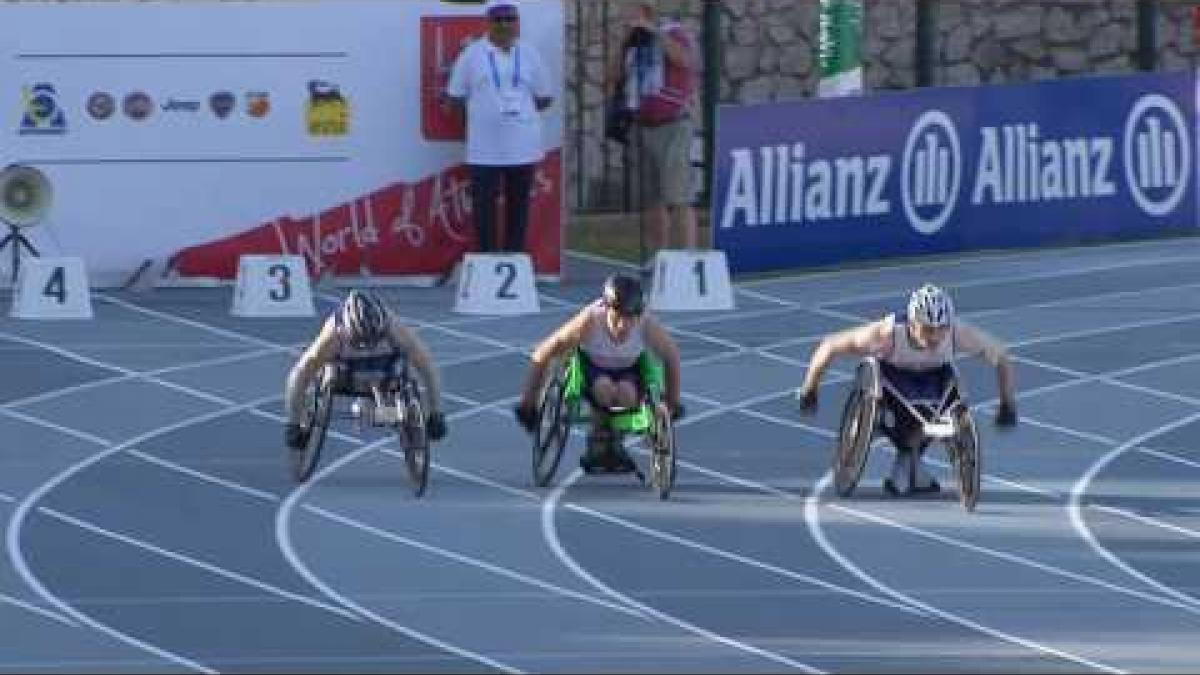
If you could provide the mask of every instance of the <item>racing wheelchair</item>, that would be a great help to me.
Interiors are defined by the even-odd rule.
[[[676,450],[673,418],[663,399],[664,381],[663,365],[656,358],[645,352],[639,357],[637,365],[641,376],[641,402],[633,408],[606,408],[609,429],[614,435],[613,450],[621,461],[629,463],[640,482],[645,483],[645,476],[624,447],[623,438],[629,434],[642,436],[651,452],[651,484],[661,500],[667,499],[673,487],[676,473]],[[587,394],[584,360],[588,357],[576,348],[570,355],[553,366],[552,375],[542,390],[533,437],[532,462],[534,483],[541,488],[548,485],[554,476],[571,432],[572,425],[590,422],[590,406],[594,405]]]
[[[867,357],[860,362],[843,409],[833,461],[833,472],[836,491],[840,497],[848,497],[854,490],[865,466],[875,431],[880,428],[884,396],[890,397],[910,411],[921,426],[920,448],[924,449],[930,442],[939,442],[944,446],[958,484],[959,500],[968,512],[973,511],[979,499],[981,470],[981,453],[978,432],[969,407],[962,396],[957,369],[949,365],[949,376],[942,379],[942,395],[935,399],[908,399],[884,376],[878,359]],[[910,464],[909,485],[915,480],[916,461]]]
[[[430,461],[429,439],[426,428],[426,416],[420,387],[411,375],[407,360],[400,355],[349,359],[327,364],[321,369],[306,395],[308,402],[304,427],[310,431],[304,449],[288,451],[291,474],[296,483],[304,483],[317,467],[333,411],[335,397],[355,397],[348,411],[340,411],[339,418],[358,420],[361,425],[394,430],[402,447],[408,474],[416,497],[421,497],[427,486]],[[397,360],[402,362],[397,369]]]

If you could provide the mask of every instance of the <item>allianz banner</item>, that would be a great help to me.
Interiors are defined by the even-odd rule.
[[[147,259],[160,261],[180,284],[233,279],[240,254],[302,254],[311,273],[357,280],[361,274],[429,280],[451,269],[464,252],[477,249],[460,116],[439,99],[457,54],[488,29],[481,2],[324,0],[313,2],[140,2],[0,3],[0,166],[25,163],[48,177],[55,198],[44,222],[29,233],[42,255],[81,255],[95,286],[119,285]],[[562,64],[564,23],[562,0],[540,0],[521,3],[522,47],[540,51],[556,100],[541,116],[544,160],[535,167],[527,245],[539,277],[560,276],[562,229]]]
[[[712,213],[714,246],[726,252],[734,274],[884,257],[1004,247],[1026,247],[1145,236],[1193,230],[1197,225],[1196,182],[1196,77],[1190,73],[1081,78],[1020,85],[945,88],[745,106],[721,106],[718,115]]]

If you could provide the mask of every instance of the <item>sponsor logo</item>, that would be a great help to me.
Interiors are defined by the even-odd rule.
[[[122,109],[125,115],[129,118],[136,121],[141,121],[147,118],[153,113],[154,105],[153,99],[146,93],[142,91],[134,91],[125,96],[122,103]]]
[[[961,146],[956,128],[948,115],[937,109],[922,114],[911,129],[906,140],[901,165],[901,196],[905,215],[910,225],[920,233],[928,235],[938,232],[954,212],[963,175]]]
[[[65,133],[67,125],[64,112],[59,104],[56,89],[51,83],[38,83],[23,88],[22,95],[23,109],[19,129],[19,134],[61,134]]]
[[[1126,179],[1132,197],[1139,207],[1149,215],[1162,216],[1174,210],[1183,196],[1188,184],[1192,162],[1190,155],[1191,141],[1183,112],[1169,99],[1157,93],[1141,96],[1128,114],[1125,125],[1123,149]]]
[[[345,136],[349,131],[350,110],[349,103],[340,91],[338,86],[321,80],[313,80],[308,83],[309,98],[306,113],[307,132],[313,136]]]
[[[109,119],[114,113],[116,109],[116,102],[114,97],[110,93],[102,91],[98,91],[91,94],[87,100],[86,105],[86,109],[89,115],[94,119],[100,121]]]
[[[219,91],[209,96],[209,106],[214,115],[220,119],[224,119],[228,117],[234,108],[236,101],[234,94],[228,91]]]
[[[1123,127],[1106,134],[1084,134],[1067,128],[1051,136],[1036,121],[1020,120],[971,128],[956,122],[944,110],[923,110],[909,128],[893,179],[894,153],[812,157],[803,142],[729,149],[729,180],[719,227],[779,225],[863,217],[887,217],[894,212],[889,196],[898,193],[903,218],[918,234],[936,235],[954,218],[963,218],[972,209],[1045,204],[1051,206],[1058,202],[1109,200],[1127,193],[1134,207],[1149,216],[1162,217],[1177,211],[1191,182],[1193,133],[1180,106],[1164,94],[1142,94],[1125,113]],[[968,147],[962,140],[973,136],[976,143]]]
[[[264,118],[269,114],[271,106],[269,92],[255,91],[245,93],[246,109],[246,114],[255,118]]]
[[[182,112],[195,113],[199,111],[201,107],[201,102],[197,100],[176,99],[172,97],[160,106],[164,112]]]

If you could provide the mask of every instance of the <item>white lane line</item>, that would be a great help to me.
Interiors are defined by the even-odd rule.
[[[385,437],[350,452],[319,470],[306,482],[289,493],[276,512],[275,525],[275,535],[278,546],[292,568],[298,572],[307,582],[323,594],[352,609],[367,618],[394,631],[431,646],[507,673],[522,673],[518,669],[486,656],[454,645],[405,625],[400,624],[385,616],[373,611],[334,589],[313,573],[298,554],[292,541],[290,525],[293,511],[308,490],[325,477],[367,452],[392,440]]]
[[[1195,606],[1114,584],[1092,576],[1074,572],[1053,565],[1042,563],[1024,556],[974,544],[896,521],[880,515],[836,503],[829,503],[826,507],[866,521],[900,530],[919,537],[992,558],[1039,570],[1048,574],[1095,586],[1115,593],[1129,596],[1181,610],[1193,614],[1200,615],[1200,609]]]
[[[1139,448],[1138,452],[1164,460],[1193,468],[1200,468],[1200,462],[1193,461],[1167,452],[1145,448]]]
[[[1107,513],[1124,517],[1154,527],[1192,538],[1200,539],[1200,531],[1194,530],[1155,518],[1142,515],[1126,509],[1102,505],[1090,505],[1095,509]]]
[[[1097,459],[1083,474],[1072,487],[1068,503],[1068,510],[1072,524],[1080,536],[1098,555],[1129,575],[1169,596],[1194,606],[1200,606],[1200,600],[1167,585],[1135,569],[1105,547],[1094,535],[1083,516],[1081,502],[1091,483],[1103,468],[1123,454],[1143,444],[1149,439],[1169,432],[1200,420],[1200,412],[1196,412],[1160,426],[1134,437]]]
[[[518,572],[510,568],[493,564],[481,559],[415,540],[311,504],[306,504],[304,509],[327,519],[392,542],[398,543],[498,575],[519,583],[539,588],[552,594],[599,606],[641,619],[647,619],[643,614],[631,608],[582,593]],[[402,457],[403,453],[389,453]]]
[[[248,352],[184,363],[146,371],[137,371],[137,374],[121,374],[81,383],[6,402],[0,408],[11,409],[42,402],[74,393],[104,386],[138,379],[138,377],[155,376],[188,370],[229,364],[244,360],[248,360],[280,351],[279,347],[269,349],[258,349]]]
[[[962,317],[972,321],[978,318],[1030,309],[1043,309],[1059,307],[1070,308],[1073,304],[1145,293],[1144,288],[1136,291],[1117,291],[1077,296],[1024,305],[969,312],[963,310]],[[760,293],[765,298],[770,297],[780,304],[841,320],[860,323],[874,318],[835,309],[819,304],[810,306]],[[759,349],[773,349],[813,340],[815,336],[800,336],[761,346]],[[1198,287],[1200,283],[1187,283],[1154,288],[1150,290],[1176,290]],[[1037,342],[1014,342],[1009,346],[1023,346]],[[1066,338],[1081,337],[1088,337],[1088,335],[1078,335],[1064,334]],[[1177,313],[1174,319],[1158,319],[1149,321],[1166,321],[1177,320]]]
[[[94,293],[92,297],[120,306],[131,311],[178,323],[243,342],[247,342],[265,348],[281,348],[280,344],[256,337],[173,314],[156,310],[102,293]],[[301,353],[302,349],[298,347],[285,347],[286,351],[297,355]]]
[[[853,574],[872,587],[902,602],[906,602],[944,620],[1007,642],[1022,646],[1033,651],[1053,656],[1098,670],[1113,673],[1125,673],[1122,670],[1055,648],[995,629],[921,601],[882,582],[859,568],[839,554],[824,536],[819,510],[819,496],[831,482],[831,473],[827,472],[806,499],[804,508],[805,520],[811,533],[825,551],[834,555],[836,560]]]
[[[969,279],[962,281],[943,283],[942,287],[948,290],[955,290],[1033,281],[1063,279],[1099,272],[1107,272],[1138,267],[1156,267],[1168,264],[1193,262],[1200,259],[1199,255],[1182,255],[1107,263],[1078,267],[1064,266],[1056,263],[1054,271],[1012,275],[1000,275]],[[841,305],[882,300],[901,296],[905,291],[876,292],[839,297],[835,303],[821,303]]]
[[[126,449],[126,453],[149,463],[183,474],[190,476],[199,480],[233,490],[261,500],[274,502],[279,501],[279,497],[273,493],[257,489],[224,479],[142,451],[134,449]]]
[[[847,595],[863,601],[880,604],[895,609],[912,612],[911,608],[896,605],[884,599],[864,594],[859,591],[835,584],[700,542],[628,521],[624,521],[589,509],[583,512],[595,518],[606,520],[643,534],[716,556],[780,575],[794,581],[801,581],[835,593]],[[523,499],[534,501],[542,500],[538,494],[503,484],[467,471],[447,466],[439,466],[439,470],[466,481],[493,488]],[[705,474],[718,476],[727,482],[734,482],[790,498],[795,498],[787,493],[759,484],[723,474],[680,460],[680,465]],[[560,547],[556,553],[565,566],[576,571],[583,569]],[[716,413],[710,410],[680,422],[702,419]],[[568,503],[567,509],[574,504]]]
[[[253,401],[230,408],[213,411],[148,431],[116,445],[94,435],[68,430],[73,435],[106,446],[105,450],[78,461],[41,483],[20,502],[9,520],[6,532],[7,552],[12,565],[24,582],[46,601],[75,620],[120,641],[185,667],[207,673],[217,672],[199,663],[141,640],[93,619],[49,591],[28,565],[21,542],[21,533],[29,513],[45,495],[72,476],[100,461],[148,439],[218,417],[238,412],[248,407],[260,404],[260,401]],[[4,411],[10,415],[20,415],[14,411]]]
[[[1173,246],[1164,244],[1160,241],[1149,240],[1136,242],[1115,242],[1096,247],[1055,247],[1038,251],[991,252],[975,255],[956,255],[952,257],[932,259],[921,257],[867,267],[858,267],[847,269],[821,269],[769,277],[741,282],[742,286],[758,286],[781,282],[804,281],[852,276],[871,277],[873,273],[904,271],[926,271],[932,268],[967,266],[981,263],[1014,261],[1018,263],[1037,261],[1043,258],[1053,258],[1055,266],[1062,266],[1068,254],[1077,253],[1080,258],[1088,257],[1093,253],[1102,253],[1121,248],[1177,248],[1188,243],[1180,241]],[[1158,252],[1151,250],[1148,259],[1130,260],[1115,264],[1107,263],[1101,267],[1077,268],[1083,271],[1097,271],[1157,264],[1161,261],[1170,262],[1186,262],[1196,258],[1192,256],[1181,256],[1174,259],[1162,258]],[[1026,277],[998,276],[990,279],[996,283]]]
[[[231,581],[246,585],[277,596],[333,613],[355,622],[362,622],[361,618],[352,612],[276,586],[211,563],[146,542],[142,540],[100,526],[49,507],[39,507],[39,511],[69,524],[93,533],[175,561],[201,569]]]
[[[576,563],[561,544],[557,532],[556,517],[557,505],[566,489],[583,473],[577,468],[562,484],[556,486],[541,506],[541,515],[543,538],[561,560],[570,561],[571,571],[589,584],[613,598],[637,608],[653,617],[711,641],[808,673],[820,673],[825,672],[807,664],[788,658],[782,655],[714,632],[683,620],[642,603],[602,582]],[[602,514],[593,511],[589,515],[598,516]]]

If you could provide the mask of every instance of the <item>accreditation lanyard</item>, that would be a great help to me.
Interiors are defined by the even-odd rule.
[[[517,45],[513,45],[514,56],[513,61],[514,65],[512,79],[512,85],[514,90],[518,88],[520,83],[520,51]],[[492,79],[497,92],[502,94],[499,72],[494,56],[494,52],[490,50],[487,53],[491,70]]]

